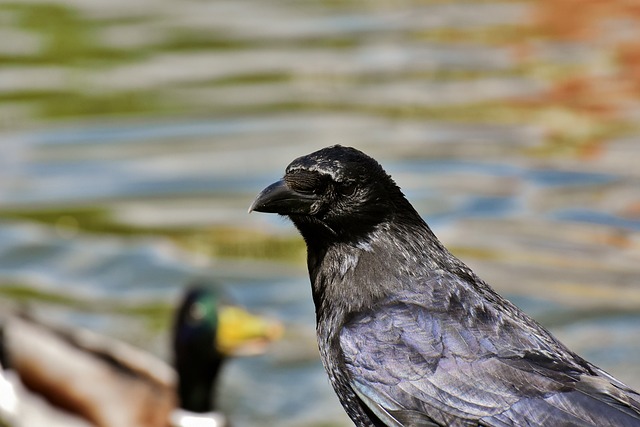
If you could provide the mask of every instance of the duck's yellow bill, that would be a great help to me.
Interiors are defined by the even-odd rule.
[[[284,329],[283,324],[275,320],[252,314],[241,308],[236,306],[222,306],[218,313],[218,329],[216,346],[221,353],[230,356],[245,356],[261,354],[265,352],[269,343],[279,339],[283,335]]]

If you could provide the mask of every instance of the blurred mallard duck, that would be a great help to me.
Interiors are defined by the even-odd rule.
[[[72,427],[222,426],[227,424],[223,415],[215,411],[215,384],[221,366],[228,356],[261,354],[269,343],[281,335],[282,325],[250,314],[238,307],[221,305],[217,293],[202,287],[193,287],[186,292],[174,318],[173,339],[174,369],[159,359],[127,344],[84,330],[65,330],[40,323],[23,316],[12,316],[4,320],[0,342],[0,364],[9,369],[0,371],[0,427],[4,420],[11,427],[65,426]]]

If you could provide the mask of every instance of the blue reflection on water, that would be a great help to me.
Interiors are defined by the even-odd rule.
[[[626,218],[608,213],[604,212],[586,209],[571,208],[573,209],[567,209],[556,212],[552,215],[553,218],[564,221],[577,222],[582,222],[609,226],[634,230],[640,230],[640,219],[636,219]]]
[[[213,119],[204,121],[176,121],[126,124],[116,123],[109,125],[82,126],[48,131],[34,134],[32,138],[35,144],[40,146],[109,144],[133,144],[143,141],[157,141],[165,139],[209,136],[211,137],[243,133],[261,132],[278,129],[304,129],[304,123],[299,120],[283,117],[244,117],[240,119],[234,118],[227,118],[220,120]]]
[[[563,186],[588,186],[609,184],[621,179],[615,175],[600,173],[594,173],[578,171],[557,170],[547,169],[541,169],[539,170],[531,170],[526,173],[527,177],[536,183],[545,186],[550,186],[554,187]]]
[[[501,177],[519,178],[537,185],[549,187],[570,186],[588,186],[608,184],[621,180],[619,176],[612,174],[553,169],[519,166],[506,163],[482,162],[472,162],[461,160],[450,160],[434,159],[432,160],[408,160],[401,163],[391,163],[389,169],[392,170],[433,175],[464,173]]]

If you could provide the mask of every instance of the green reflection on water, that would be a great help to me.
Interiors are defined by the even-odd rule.
[[[97,21],[89,20],[82,16],[78,10],[58,4],[23,4],[18,2],[1,5],[0,10],[13,13],[20,27],[36,33],[42,37],[44,41],[42,48],[37,54],[25,57],[13,58],[14,62],[37,64],[63,64],[72,66],[89,64],[102,65],[109,63],[127,61],[142,57],[140,52],[131,52],[107,47],[98,42],[96,35],[97,31],[103,26]],[[1,59],[11,61],[11,57]]]
[[[97,300],[83,298],[57,292],[36,289],[28,285],[16,283],[0,283],[0,296],[18,306],[24,306],[28,310],[34,305],[42,304],[52,306],[62,306],[77,312],[83,312],[95,314],[132,316],[138,318],[144,322],[146,328],[151,332],[165,331],[169,328],[173,315],[174,308],[170,303],[159,301],[141,301],[133,303],[124,303],[120,301],[103,297]]]
[[[61,236],[72,236],[79,232],[92,233],[102,233],[125,236],[159,236],[168,238],[182,248],[195,253],[217,258],[241,258],[260,259],[301,263],[305,258],[305,249],[303,240],[295,235],[273,235],[261,230],[219,225],[214,226],[189,228],[185,227],[178,228],[142,227],[121,223],[114,220],[109,209],[97,206],[84,206],[71,209],[53,208],[0,211],[0,218],[27,220],[53,226]]]

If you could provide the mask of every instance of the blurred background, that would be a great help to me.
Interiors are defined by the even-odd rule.
[[[245,213],[256,193],[279,177],[293,158],[335,143],[354,146],[375,157],[389,171],[443,242],[485,280],[550,329],[573,350],[638,389],[640,384],[640,2],[618,0],[423,1],[145,0],[1,0],[0,11],[0,307],[28,306],[38,317],[87,328],[124,340],[166,358],[170,314],[182,287],[194,277],[206,277],[226,288],[229,297],[254,311],[284,321],[288,331],[264,356],[231,361],[223,373],[220,406],[238,426],[350,426],[319,363],[314,334],[314,313],[306,270],[304,245],[291,224],[272,215]]]

